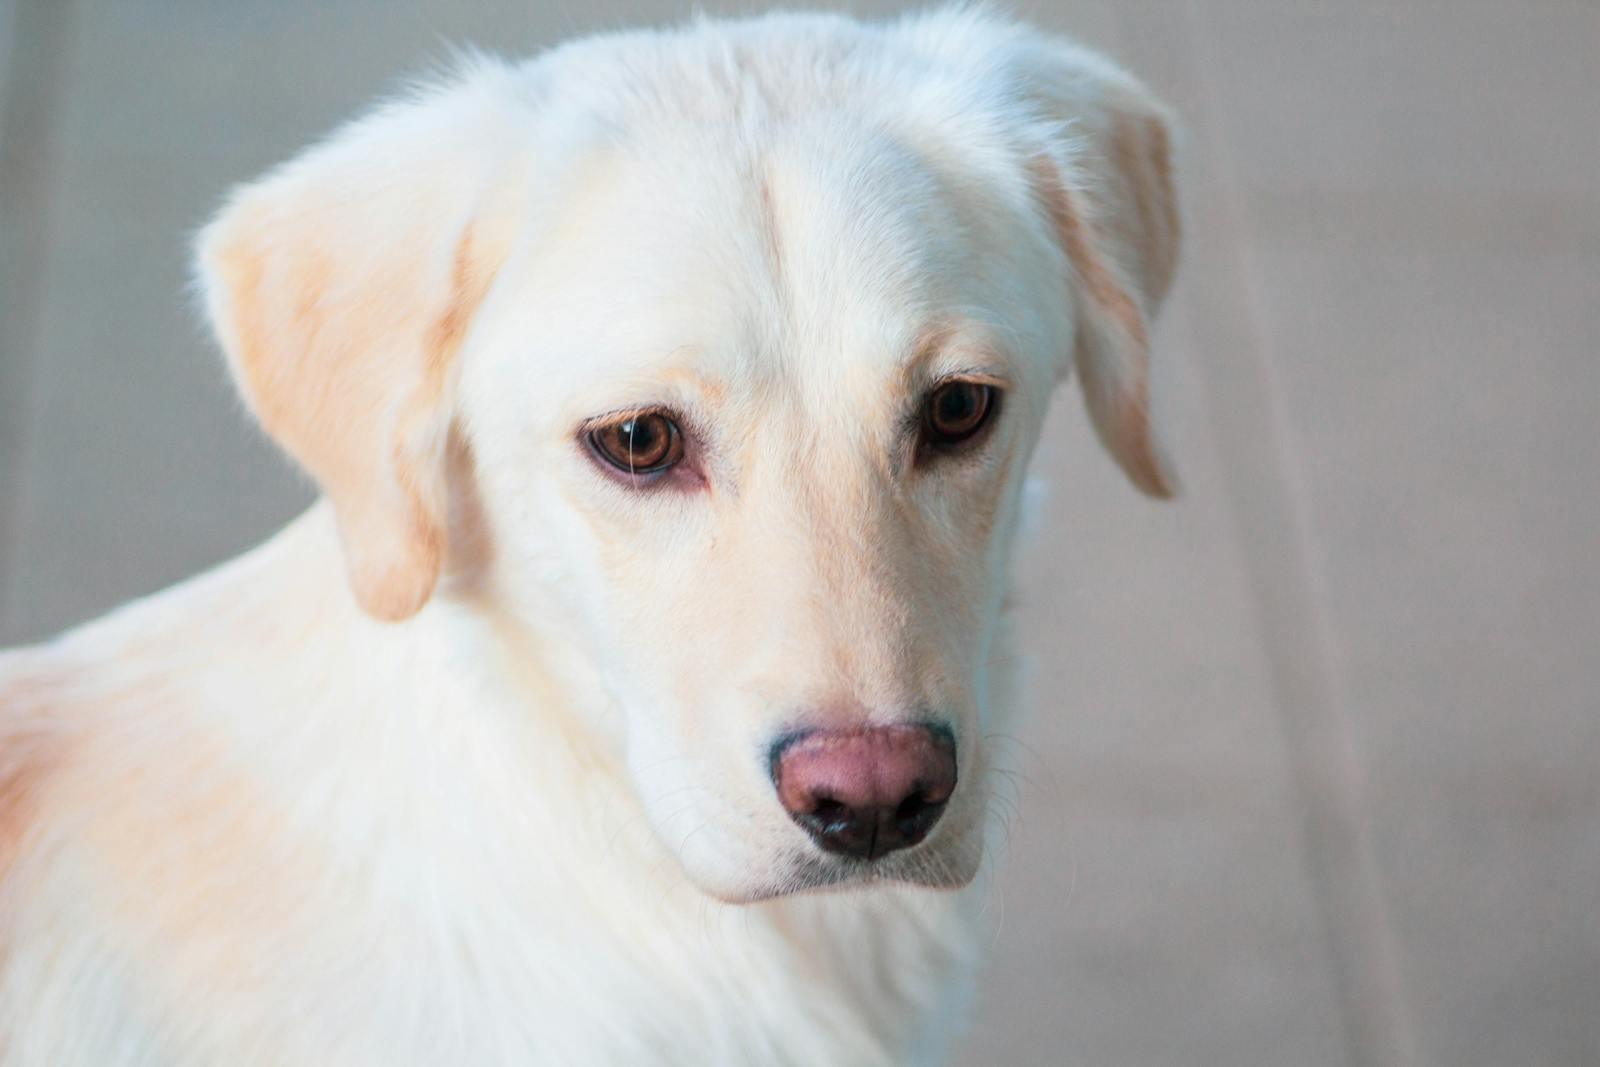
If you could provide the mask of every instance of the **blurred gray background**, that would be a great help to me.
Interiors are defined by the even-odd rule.
[[[1020,817],[1002,848],[992,960],[962,1064],[1600,1065],[1600,2],[1582,0],[1075,0],[1016,4],[1019,13],[1109,50],[1147,79],[1184,117],[1188,240],[1180,283],[1159,331],[1159,374],[1188,493],[1174,506],[1139,500],[1090,441],[1076,395],[1058,404],[1039,462],[1054,492],[1021,574],[1034,706],[1021,735]],[[352,0],[234,3],[175,0],[0,0],[0,644],[34,640],[228,557],[263,538],[309,502],[309,490],[244,423],[185,291],[186,239],[231,183],[253,176],[463,41],[518,55],[568,35],[682,15],[673,0]]]

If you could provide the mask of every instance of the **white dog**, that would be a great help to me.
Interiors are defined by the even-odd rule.
[[[993,773],[985,739],[1008,715],[1002,603],[1022,481],[1052,389],[1075,363],[1097,432],[1138,487],[1164,496],[1172,481],[1148,417],[1147,325],[1172,273],[1178,233],[1163,113],[1138,83],[1092,52],[984,14],[956,9],[879,25],[800,14],[593,38],[516,66],[485,60],[377,110],[234,196],[198,241],[199,284],[232,373],[252,413],[323,490],[324,501],[256,552],[41,646],[0,655],[0,1063],[11,1065],[901,1064],[939,1058],[960,1016],[975,948],[975,890]]]

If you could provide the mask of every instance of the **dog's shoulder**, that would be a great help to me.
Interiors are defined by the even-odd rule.
[[[4,881],[33,829],[41,796],[66,757],[65,704],[69,702],[73,674],[63,659],[47,648],[0,651],[0,884]]]
[[[216,692],[234,693],[239,701],[263,685],[264,670],[256,663],[242,673],[236,662],[261,643],[268,597],[259,591],[274,584],[255,572],[261,567],[233,565],[121,608],[41,644],[0,651],[0,884],[15,880],[17,863],[43,838],[53,814],[72,808],[112,816],[131,795],[154,788],[170,791],[174,786],[162,769],[192,744],[197,730],[185,724],[201,721]]]

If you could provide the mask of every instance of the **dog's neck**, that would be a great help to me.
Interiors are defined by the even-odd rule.
[[[406,623],[381,623],[363,614],[349,592],[330,508],[319,503],[257,549],[207,574],[97,621],[65,637],[64,650],[121,663],[119,685],[143,696],[106,731],[178,731],[194,740],[268,809],[285,815],[291,838],[329,838],[330,853],[408,858],[469,847],[474,826],[503,849],[583,849],[608,828],[629,827],[609,845],[663,860],[627,776],[607,697],[589,666],[559,632],[535,632],[475,593],[444,585],[424,609]],[[691,891],[675,864],[662,863],[663,876]]]
[[[272,627],[281,639],[305,642],[299,650],[309,663],[337,664],[343,702],[362,706],[365,697],[385,705],[390,716],[421,715],[425,721],[438,706],[448,704],[469,715],[475,698],[524,706],[529,718],[562,725],[571,742],[586,734],[584,749],[617,750],[622,742],[612,704],[592,663],[577,649],[565,627],[537,624],[507,609],[490,586],[446,576],[428,604],[411,619],[398,623],[376,621],[362,612],[346,584],[330,507],[321,501],[258,550],[215,575],[217,581],[238,567],[271,572],[270,581],[237,583],[255,593],[255,599],[235,605],[233,614],[251,613],[253,627]],[[368,669],[351,669],[349,664],[366,664]]]

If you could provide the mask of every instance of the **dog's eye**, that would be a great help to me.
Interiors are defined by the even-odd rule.
[[[676,423],[662,413],[641,413],[591,430],[588,435],[589,444],[598,455],[621,472],[638,475],[655,473],[671,467],[681,459],[684,451],[682,435]]]
[[[951,380],[940,385],[931,392],[925,401],[922,416],[922,435],[925,444],[937,449],[950,449],[971,439],[987,425],[998,406],[998,390],[986,384],[963,380]]]

